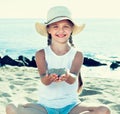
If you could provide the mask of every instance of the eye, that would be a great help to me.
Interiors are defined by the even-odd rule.
[[[64,28],[66,29],[70,29],[72,27],[68,25],[65,25]]]
[[[51,27],[55,29],[59,27],[57,25],[53,25],[53,26]]]

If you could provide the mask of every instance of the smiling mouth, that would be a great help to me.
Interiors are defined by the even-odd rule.
[[[63,34],[58,34],[60,35],[55,35],[60,38],[63,38],[67,35]]]

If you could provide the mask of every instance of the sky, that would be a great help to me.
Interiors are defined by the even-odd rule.
[[[46,18],[47,12],[49,9],[50,8],[54,6],[59,5],[67,6],[70,10],[72,12],[72,16],[75,18],[115,18],[120,19],[120,0],[0,0],[0,18]]]

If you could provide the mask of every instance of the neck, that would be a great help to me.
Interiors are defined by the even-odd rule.
[[[54,53],[56,53],[58,55],[62,55],[66,53],[70,50],[70,46],[67,44],[55,44],[55,46],[53,42],[51,45],[52,46],[50,46]]]

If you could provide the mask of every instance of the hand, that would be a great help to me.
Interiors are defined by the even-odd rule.
[[[57,75],[55,74],[45,74],[45,75],[41,77],[41,80],[43,84],[48,85],[52,83],[53,82],[55,82],[59,79]]]
[[[69,75],[68,74],[64,74],[59,77],[59,81],[66,81],[69,77]]]
[[[48,77],[46,78],[52,82],[57,82],[59,78],[58,79],[58,75],[54,74],[51,74],[47,76]]]

